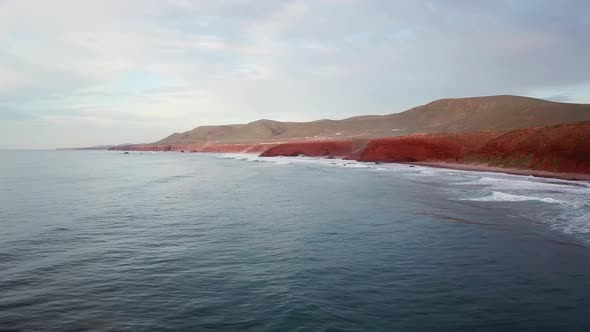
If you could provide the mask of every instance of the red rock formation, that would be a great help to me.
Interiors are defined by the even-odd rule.
[[[260,156],[295,156],[299,155],[314,156],[332,156],[361,161],[374,162],[410,162],[458,164],[501,168],[583,174],[590,174],[590,121],[570,124],[500,132],[460,133],[452,134],[422,134],[376,139],[368,142],[361,140],[309,141],[279,144],[263,152]]]
[[[583,173],[590,174],[590,121],[570,124],[517,130],[506,132],[491,140],[484,146],[464,158],[464,162],[482,162],[491,166],[508,167],[571,173]]]
[[[285,156],[297,156],[301,155],[310,156],[322,156],[345,157],[363,149],[367,141],[365,140],[335,140],[333,141],[310,141],[286,143],[277,145],[268,149],[261,154],[262,157]]]
[[[490,133],[445,134],[424,134],[377,139],[369,142],[357,160],[362,161],[389,162],[409,162],[434,161],[457,162],[468,154],[476,150],[486,144],[489,140],[498,136],[499,133]]]
[[[199,152],[222,153],[254,153],[258,154],[266,150],[271,147],[277,144],[258,143],[260,144],[207,144],[195,149],[190,150],[193,152]]]
[[[227,144],[204,143],[200,144],[150,144],[114,147],[110,150],[137,151],[178,151],[232,153],[257,153],[264,157],[281,156],[331,156],[369,162],[407,162],[440,163],[485,166],[485,167],[583,174],[590,174],[590,121],[553,126],[497,132],[439,134],[422,134],[375,139],[370,141],[346,139],[338,140],[306,141],[283,143]]]
[[[579,173],[590,174],[590,122],[577,123],[547,127],[514,130],[506,132],[495,132],[456,134],[433,134],[417,135],[380,139],[369,142],[358,160],[363,161],[404,162],[446,162],[466,164],[474,164],[486,166],[568,173]]]

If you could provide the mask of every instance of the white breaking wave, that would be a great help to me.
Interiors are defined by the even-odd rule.
[[[549,197],[538,197],[521,195],[511,194],[500,192],[493,191],[491,195],[480,197],[466,198],[462,198],[459,200],[474,201],[482,201],[513,202],[538,201],[553,204],[566,204],[567,202]]]
[[[480,178],[465,184],[478,184],[495,187],[499,187],[507,189],[522,190],[553,190],[577,188],[577,189],[586,190],[590,193],[590,188],[588,187],[588,183],[577,181],[528,177],[517,175],[495,174],[490,174],[488,173]]]
[[[423,166],[389,163],[385,164],[361,162],[339,159],[330,159],[319,157],[261,157],[250,154],[220,154],[220,158],[232,159],[249,162],[255,162],[272,167],[276,165],[299,165],[319,167],[332,167],[374,171],[413,181],[418,178],[422,178],[439,182],[441,189],[447,191],[451,200],[457,200],[483,202],[524,204],[528,202],[541,204],[532,208],[523,207],[523,213],[529,218],[534,215],[536,220],[541,221],[549,228],[567,234],[579,236],[586,242],[590,242],[586,233],[590,233],[590,182],[549,179],[500,173],[453,170]]]
[[[578,237],[586,243],[590,243],[588,236],[590,232],[590,187],[588,182],[549,179],[500,174],[482,174],[480,178],[464,182],[454,184],[455,189],[455,194],[464,196],[458,200],[485,202],[514,202],[514,204],[530,202],[536,202],[546,204],[545,206],[523,208],[524,217],[545,223],[550,229]],[[491,194],[483,196],[478,196],[483,190]]]
[[[534,178],[502,175],[495,176],[484,176],[478,179],[454,184],[459,187],[476,185],[477,186],[483,186],[486,190],[494,192],[491,195],[483,197],[473,197],[463,198],[467,200],[490,201],[528,201],[535,200],[547,203],[558,203],[571,208],[581,208],[590,204],[590,188],[586,182],[551,179]],[[482,189],[474,189],[476,192]]]
[[[570,216],[567,220],[560,222],[554,222],[552,229],[562,230],[565,234],[585,234],[590,233],[590,213],[585,213],[575,216]]]

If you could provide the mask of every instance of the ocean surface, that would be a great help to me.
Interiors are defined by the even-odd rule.
[[[590,183],[497,174],[307,158],[262,158],[244,155],[118,152],[96,151],[16,151],[0,153],[0,330],[45,331],[200,331],[212,330],[293,331],[558,331],[590,331]]]

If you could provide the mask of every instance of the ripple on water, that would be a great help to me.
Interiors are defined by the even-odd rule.
[[[374,164],[314,158],[263,158],[237,155],[227,156],[164,153],[131,158],[105,152],[73,152],[56,155],[46,152],[30,153],[1,158],[15,164],[0,171],[0,181],[13,190],[0,192],[0,327],[9,330],[93,330],[97,331],[226,330],[451,330],[588,330],[590,324],[588,291],[590,284],[587,193],[590,188],[583,183],[384,164]],[[42,175],[35,167],[44,164]]]

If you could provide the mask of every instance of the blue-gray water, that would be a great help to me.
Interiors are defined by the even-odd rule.
[[[436,330],[441,331],[590,330],[590,184],[494,174],[465,172],[398,165],[347,164],[342,161],[288,158],[268,159],[241,156],[168,153],[132,153],[80,151],[51,151],[43,152],[0,152],[0,330],[177,331],[181,330],[328,331]]]

